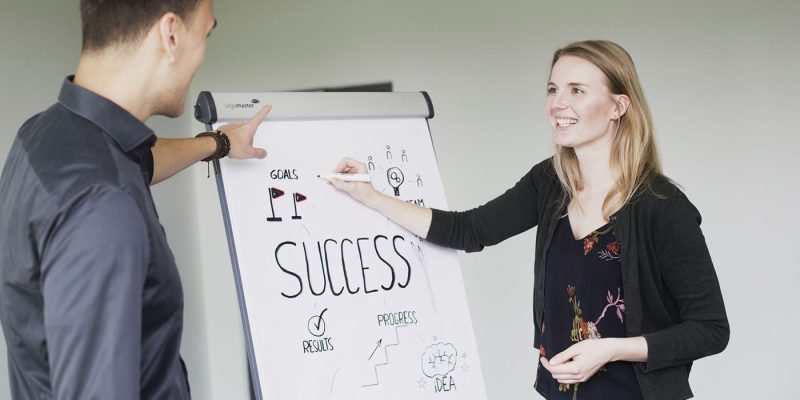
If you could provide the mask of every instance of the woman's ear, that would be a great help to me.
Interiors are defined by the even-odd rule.
[[[613,119],[616,120],[620,119],[627,111],[630,104],[630,99],[627,95],[622,94],[618,95],[613,95],[615,104],[614,111],[614,115]]]

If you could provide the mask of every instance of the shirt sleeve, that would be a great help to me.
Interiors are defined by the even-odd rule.
[[[463,212],[432,210],[432,219],[426,239],[432,243],[469,252],[481,251],[484,247],[496,244],[508,238],[525,231],[537,225],[538,221],[538,204],[539,192],[537,188],[537,177],[541,174],[539,170],[543,164],[539,164],[533,168],[512,187],[498,197],[479,207]]]
[[[110,186],[92,186],[75,197],[62,208],[58,218],[51,228],[42,256],[42,275],[44,303],[44,321],[53,397],[60,399],[94,398],[117,399],[138,399],[140,391],[141,304],[149,251],[148,233],[141,212],[129,194]]]
[[[148,148],[145,153],[142,159],[141,164],[142,162],[141,168],[145,175],[146,184],[151,186],[154,173],[154,156],[153,158],[152,148]]]
[[[729,326],[718,279],[705,240],[700,228],[701,217],[697,210],[684,196],[673,200],[658,219],[654,238],[656,245],[656,261],[666,287],[678,311],[680,319],[677,323],[665,329],[644,335],[648,345],[648,360],[646,366],[647,372],[673,366],[690,363],[697,359],[721,352],[727,345],[729,338]]]

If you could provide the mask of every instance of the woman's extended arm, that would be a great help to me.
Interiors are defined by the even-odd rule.
[[[539,216],[539,186],[550,167],[550,160],[546,160],[534,167],[511,188],[501,195],[479,207],[464,212],[454,212],[431,209],[416,206],[378,192],[368,183],[346,182],[331,179],[331,183],[339,189],[346,192],[358,201],[382,213],[399,225],[435,244],[469,252],[480,251],[486,246],[494,245],[510,237],[525,231],[537,225]],[[366,165],[346,157],[336,169],[337,173],[367,173]]]
[[[431,209],[415,205],[386,195],[377,191],[370,183],[356,182],[347,182],[334,178],[330,181],[336,188],[345,192],[361,203],[379,212],[397,224],[422,238],[426,238],[431,224],[432,216]],[[340,173],[368,173],[366,166],[362,163],[349,158],[344,158],[334,171]]]

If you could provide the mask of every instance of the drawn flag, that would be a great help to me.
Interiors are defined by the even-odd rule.
[[[306,196],[297,192],[293,193],[294,207],[295,215],[291,218],[297,220],[303,218],[298,214],[297,207],[297,203],[301,202],[307,199],[307,196]]]
[[[273,187],[270,188],[270,193],[272,198],[275,199],[284,195],[286,193],[285,192],[277,188]]]
[[[270,187],[269,190],[270,194],[269,198],[270,202],[270,206],[272,213],[272,217],[268,217],[266,221],[273,222],[278,222],[282,220],[282,217],[276,217],[273,203],[273,199],[279,198],[285,194],[285,192],[279,189],[274,187]]]

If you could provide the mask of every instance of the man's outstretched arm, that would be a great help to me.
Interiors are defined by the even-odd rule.
[[[216,151],[216,140],[211,137],[200,137],[198,138],[172,139],[158,138],[152,149],[154,171],[150,184],[153,185],[167,179],[193,164],[210,156]],[[238,159],[263,158],[267,155],[266,150],[253,147],[253,139],[257,129],[271,109],[271,105],[266,105],[247,122],[232,122],[217,128],[228,136],[231,146],[228,157]]]

